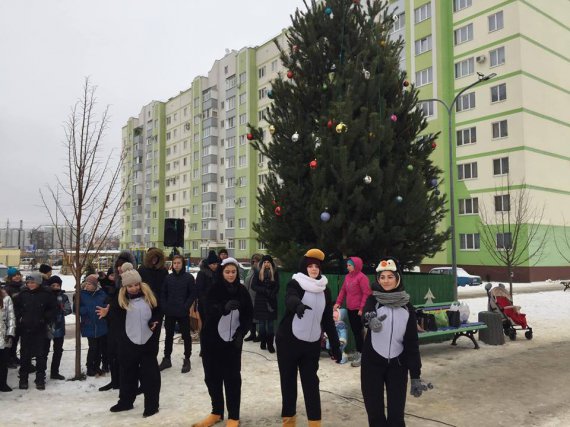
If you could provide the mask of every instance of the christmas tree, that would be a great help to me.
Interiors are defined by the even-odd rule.
[[[436,146],[434,134],[422,134],[427,124],[418,102],[417,91],[399,67],[403,41],[390,40],[389,32],[394,22],[385,2],[368,0],[365,5],[357,0],[328,0],[320,3],[313,0],[304,12],[297,10],[287,35],[287,46],[279,46],[281,60],[288,72],[274,81],[269,95],[274,101],[267,115],[269,138],[264,138],[264,129],[250,129],[253,146],[268,158],[270,172],[266,186],[259,191],[260,219],[253,227],[270,252],[292,267],[307,247],[317,247],[336,257],[359,256],[367,263],[376,262],[383,255],[396,256],[406,266],[417,265],[424,257],[434,255],[449,236],[447,231],[437,229],[443,216],[445,200],[438,189],[440,171],[429,158]]]

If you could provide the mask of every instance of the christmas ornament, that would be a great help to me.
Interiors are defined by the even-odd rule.
[[[392,16],[392,21],[395,22],[399,20],[399,16],[395,14],[393,15]]]
[[[277,205],[277,201],[276,200],[272,200],[272,205],[275,206]]]
[[[336,69],[336,65],[334,64],[332,64],[330,70],[334,72]]]
[[[330,16],[332,13],[332,8],[327,6],[325,9],[325,14]]]
[[[253,134],[249,133],[246,136],[246,138],[250,141],[254,139],[254,138]]]
[[[294,75],[293,71],[289,70],[288,72],[287,70],[287,76],[290,80],[291,79],[295,76]]]
[[[360,0],[353,0],[353,4],[358,5],[360,5]]]
[[[280,206],[277,206],[274,211],[275,215],[277,216],[281,216],[282,214],[282,210]]]
[[[268,90],[267,95],[269,99],[273,99],[274,97],[273,91],[272,90]]]
[[[315,169],[317,168],[318,164],[316,159],[312,160],[309,164],[310,168],[314,170]]]
[[[321,145],[320,138],[316,137],[315,140],[315,149],[318,149]]]
[[[433,187],[437,187],[438,183],[437,179],[433,178],[435,179],[431,179],[430,181],[430,185]]]
[[[269,127],[269,131],[272,136],[275,133],[276,129],[274,125],[270,125]]]
[[[284,182],[282,178],[278,176],[277,176],[276,180],[278,185],[280,186],[283,185]]]
[[[366,175],[363,179],[363,180],[365,184],[370,184],[372,182],[372,178],[368,175]]]
[[[437,189],[434,191],[435,195],[439,196],[441,194],[440,190]]]
[[[384,40],[380,40],[379,43],[379,44],[381,47],[385,47],[386,44]]]
[[[403,82],[403,86],[406,87],[408,87],[410,85],[409,81],[405,80]]]
[[[346,125],[342,122],[341,122],[335,127],[336,131],[338,134],[342,133],[346,133],[348,129]]]
[[[398,119],[397,115],[393,114],[390,117],[391,121],[396,122]]]
[[[432,149],[436,149],[437,145],[434,141],[431,145]]]
[[[299,135],[296,131],[292,136],[291,138],[293,142],[297,142],[299,139]]]
[[[334,127],[334,122],[333,120],[329,120],[327,123],[327,127],[330,129],[332,129],[333,125]]]
[[[413,171],[414,170],[414,166],[410,164],[410,165],[407,166],[407,170],[409,171]]]
[[[329,221],[331,217],[330,213],[325,210],[320,215],[320,217],[321,221],[326,222],[328,222]]]
[[[374,138],[375,136],[376,135],[372,132],[369,132],[369,138]]]
[[[369,80],[370,76],[370,72],[368,70],[364,69],[362,70],[364,78],[367,80]]]
[[[397,203],[401,203],[403,201],[403,197],[401,196],[397,196],[395,200],[396,200]]]
[[[323,83],[322,88],[323,91],[326,91],[328,89],[328,85],[325,83]]]

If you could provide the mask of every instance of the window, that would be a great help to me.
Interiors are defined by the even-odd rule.
[[[426,85],[432,83],[432,67],[430,67],[416,72],[416,87],[418,87]]]
[[[470,75],[474,73],[474,59],[473,57],[459,62],[455,64],[455,77],[456,79],[464,77]]]
[[[235,178],[233,177],[226,177],[226,183],[225,181],[226,187],[227,188],[231,188],[235,187]]]
[[[194,108],[198,108],[200,104],[200,98],[198,97],[196,98],[194,98],[194,105],[193,103]]]
[[[171,139],[171,132],[167,132],[166,135],[166,139],[167,141]]]
[[[242,72],[239,76],[239,83],[242,84],[246,82],[246,72]]]
[[[230,129],[235,127],[235,116],[233,117],[229,117],[231,118],[226,119],[225,124],[225,130]]]
[[[490,67],[493,67],[501,65],[505,63],[505,49],[504,47],[500,47],[489,52],[490,58]]]
[[[258,242],[258,249],[263,250],[267,249],[266,248],[266,246],[263,242],[259,241]]]
[[[418,103],[418,106],[423,112],[426,117],[429,117],[434,115],[434,101],[424,101]]]
[[[264,66],[263,66],[258,69],[258,78],[261,79],[265,76],[266,67]]]
[[[508,136],[508,124],[507,120],[503,120],[501,121],[492,123],[492,137],[493,139],[504,138]]]
[[[266,97],[267,93],[267,88],[265,87],[263,88],[258,90],[258,99],[260,99],[260,100]]]
[[[396,15],[395,19],[396,18],[390,31],[390,34],[401,30],[405,27],[405,13],[401,13],[397,15]]]
[[[243,125],[247,123],[247,114],[244,113],[239,116],[239,119],[240,125]]]
[[[506,195],[502,195],[494,196],[495,206],[495,211],[498,212],[506,212],[510,211],[510,196],[511,195],[507,194]]]
[[[239,167],[243,167],[247,166],[247,156],[245,155],[240,155],[239,158]]]
[[[245,103],[246,103],[247,99],[247,93],[242,93],[241,95],[240,93],[239,100],[239,104],[241,105]]]
[[[488,16],[489,32],[491,32],[499,30],[503,28],[504,26],[503,15],[503,11],[500,11],[492,15]]]
[[[236,98],[237,97],[233,96],[229,98],[228,98],[225,103],[225,111],[229,111],[235,108],[236,102]]]
[[[246,144],[246,136],[244,135],[240,135],[239,138],[239,145],[243,146],[244,145]]]
[[[230,156],[226,157],[226,168],[231,168],[235,167],[235,156]]]
[[[458,29],[454,31],[454,37],[455,45],[458,45],[469,41],[473,39],[473,24],[469,24],[465,26]]]
[[[459,214],[462,215],[478,214],[479,213],[478,206],[478,199],[476,196],[475,198],[461,199],[459,199]]]
[[[166,119],[166,125],[170,125],[172,120],[171,116],[168,116]]]
[[[234,136],[226,138],[226,142],[227,148],[231,148],[235,146],[236,139],[235,136]]]
[[[492,103],[506,100],[507,98],[506,87],[506,83],[504,83],[499,85],[491,87],[491,101]]]
[[[469,163],[458,165],[458,180],[461,180],[477,178],[478,176],[477,166],[477,162],[471,162],[473,163]]]
[[[195,240],[193,241],[192,242],[192,250],[194,251],[198,251],[199,248],[198,247],[199,242]]]
[[[431,10],[430,3],[427,3],[414,10],[415,20],[416,24],[425,20],[429,19],[431,16]]]
[[[278,66],[278,62],[277,60],[273,60],[271,63],[271,71],[273,72],[277,71]]]
[[[506,232],[508,233],[497,233],[496,236],[497,244],[496,248],[500,250],[511,249],[512,247],[512,236],[510,232]]]
[[[234,249],[235,247],[234,239],[228,239],[227,244],[227,249]]]
[[[228,218],[226,222],[226,228],[229,229],[233,229],[234,227],[234,222],[235,222],[234,218]]]
[[[244,239],[238,239],[239,250],[246,250],[247,248],[247,241]]]
[[[460,250],[480,250],[480,237],[479,233],[473,233],[471,234],[459,234],[460,242]]]
[[[457,112],[458,112],[475,108],[475,94],[476,93],[472,92],[471,93],[465,94],[461,96],[458,100],[456,108]]]
[[[239,218],[238,223],[240,225],[238,225],[240,229],[245,229],[246,227],[246,218]]]
[[[229,90],[235,87],[236,85],[236,79],[237,81],[235,74],[226,79],[226,90]]]
[[[457,146],[461,146],[466,145],[473,144],[477,142],[476,127],[472,127],[470,128],[459,130],[457,132]]]
[[[262,174],[258,175],[258,185],[265,185],[267,182],[267,174]]]
[[[456,12],[466,8],[472,6],[472,0],[454,0],[453,3],[453,11]]]
[[[416,56],[431,50],[432,48],[432,37],[433,36],[429,35],[426,37],[415,41],[415,54]]]
[[[505,175],[509,173],[509,158],[507,157],[497,159],[493,159],[493,172],[494,176],[503,175]]]

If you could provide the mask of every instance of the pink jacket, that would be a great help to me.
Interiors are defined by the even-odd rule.
[[[348,310],[359,310],[363,309],[366,301],[371,292],[371,290],[368,278],[361,272],[363,264],[363,261],[358,257],[350,257],[354,264],[354,270],[346,276],[336,301],[336,304],[341,305],[346,296],[346,305]]]

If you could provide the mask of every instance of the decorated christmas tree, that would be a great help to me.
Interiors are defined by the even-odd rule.
[[[389,32],[395,20],[384,1],[328,0],[324,2],[312,2],[306,11],[297,11],[292,18],[292,25],[287,34],[287,46],[278,46],[286,73],[273,81],[269,96],[274,101],[266,117],[269,132],[264,140],[264,128],[252,129],[250,137],[255,147],[269,159],[269,173],[267,185],[259,191],[260,221],[253,228],[271,253],[291,267],[307,247],[319,247],[332,257],[359,256],[367,263],[375,262],[383,255],[397,256],[405,266],[417,265],[422,259],[439,251],[449,234],[437,228],[444,214],[444,197],[438,189],[441,171],[430,161],[430,155],[436,148],[435,135],[424,133],[427,124],[418,102],[417,91],[399,67],[403,42],[389,39]]]

